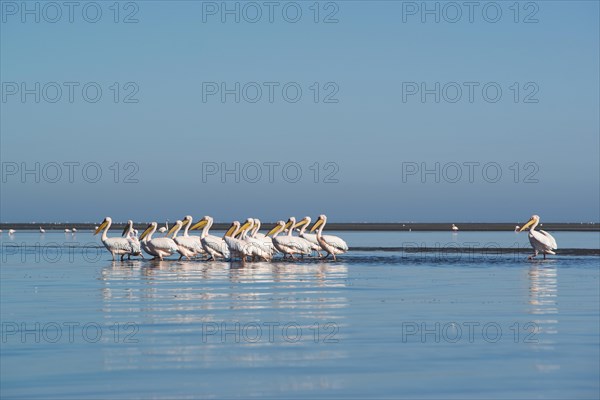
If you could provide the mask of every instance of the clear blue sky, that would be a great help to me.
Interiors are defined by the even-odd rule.
[[[99,2],[103,14],[97,24],[84,21],[82,6],[73,10],[73,24],[65,7],[55,24],[56,9],[40,9],[40,23],[20,9],[22,2],[2,2],[0,65],[2,86],[0,155],[3,166],[0,212],[2,221],[99,221],[108,214],[117,220],[174,220],[186,214],[214,216],[218,222],[254,216],[267,220],[324,213],[333,221],[520,221],[537,212],[546,221],[600,221],[599,10],[597,1],[555,1],[520,4],[518,17],[510,2],[498,2],[503,15],[493,24],[496,9],[482,11],[485,1],[475,7],[471,24],[466,7],[457,22],[451,23],[456,11],[440,1],[440,23],[434,23],[435,15],[421,15],[421,2],[346,1],[320,5],[319,23],[314,22],[313,2],[298,2],[303,13],[298,23],[286,22],[281,11],[288,2],[278,2],[270,24],[267,6],[262,6],[262,19],[250,24],[256,10],[247,7],[236,24],[232,15],[208,14],[223,3],[147,1],[135,2],[136,8],[122,1],[117,24],[111,2]],[[252,104],[256,86],[250,85],[239,103],[207,93],[206,81],[227,84],[256,82],[263,88],[262,99]],[[203,162],[232,167],[240,162],[240,183],[233,175],[202,176]],[[419,93],[410,96],[411,81],[433,88],[440,81],[440,103],[430,93],[423,102]],[[280,165],[296,162],[303,172],[300,181],[292,184],[282,177]],[[303,89],[301,99],[293,104],[282,97],[281,87],[294,81]],[[102,89],[102,97],[94,104],[83,99],[81,87],[93,81]],[[81,168],[88,162],[101,167],[102,177],[96,184],[85,181]],[[503,91],[497,103],[483,99],[482,86],[491,83]],[[40,81],[39,104],[31,93],[21,100],[21,82],[31,89]],[[440,181],[432,174],[420,176],[421,165],[431,169],[440,164]],[[34,174],[21,176],[21,166],[33,169],[40,162],[40,183]],[[478,82],[471,103],[464,82]],[[268,179],[268,162],[278,162],[272,184]],[[278,82],[271,104],[265,82]],[[66,82],[78,82],[71,104]],[[136,103],[124,103],[123,98],[137,88]],[[314,103],[312,83],[319,82],[319,103]],[[324,97],[336,90],[337,103],[323,103]],[[468,162],[476,162],[472,183],[468,179]],[[68,182],[69,162],[75,162],[73,182]],[[263,177],[253,184],[257,164],[261,165]],[[453,103],[456,85],[463,87],[462,97]],[[62,95],[55,104],[55,85],[62,86]],[[130,14],[140,22],[127,24],[121,21]],[[338,183],[322,183],[332,171]],[[119,82],[119,103],[114,103],[115,82]],[[318,183],[314,183],[314,163],[319,163]],[[455,184],[456,165],[461,166],[462,177]],[[56,164],[61,165],[61,177],[55,184]],[[130,171],[137,183],[122,182]],[[331,13],[338,23],[322,23]],[[493,183],[498,165],[503,177]],[[402,175],[416,166],[420,169],[413,175]],[[114,183],[115,161],[121,171]],[[92,166],[86,179],[94,180],[95,171]],[[293,19],[295,9],[288,6],[288,19]],[[484,178],[481,166],[492,165]],[[293,180],[296,171],[292,168],[286,179]],[[85,14],[93,20],[95,8]],[[515,162],[521,174],[515,177]]]

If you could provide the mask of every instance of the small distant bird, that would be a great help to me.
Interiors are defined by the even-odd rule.
[[[520,226],[518,225],[516,225],[514,231],[518,233],[518,232],[520,228]]]
[[[455,232],[459,230],[459,228],[454,224],[453,223],[451,227],[452,231],[456,231]]]
[[[72,232],[74,233],[78,231],[77,230],[76,228],[72,228]]]
[[[42,227],[39,227],[40,234],[41,232],[42,234],[46,232],[45,231]]]
[[[168,220],[167,221],[164,227],[159,228],[157,232],[164,233],[169,231]]]
[[[16,231],[13,229],[9,229],[8,233],[9,235],[13,235]]]
[[[63,231],[66,233],[71,233],[71,230],[67,228]]]

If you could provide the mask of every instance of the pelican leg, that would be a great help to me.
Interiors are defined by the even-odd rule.
[[[535,250],[533,255],[531,255],[527,258],[530,260],[531,260],[537,256],[538,255],[538,251],[536,250]]]
[[[336,257],[334,253],[332,253],[333,259],[333,261],[336,261]]]
[[[111,253],[112,257],[112,261],[115,261],[115,254],[113,253]]]
[[[120,261],[124,261],[124,258],[125,254],[122,254],[120,260]]]

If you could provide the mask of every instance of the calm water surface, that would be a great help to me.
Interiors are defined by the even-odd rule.
[[[598,398],[600,366],[599,257],[555,256],[548,260],[527,261],[524,254],[483,255],[431,254],[367,251],[352,251],[335,262],[309,260],[299,263],[216,263],[136,260],[112,263],[106,250],[86,247],[99,241],[88,232],[67,235],[60,233],[19,232],[11,238],[2,233],[0,280],[2,336],[0,351],[1,398],[120,398],[264,397],[275,398],[339,397],[472,398]],[[403,242],[445,243],[452,241],[527,245],[527,235],[508,232],[413,233],[341,232],[352,247],[402,246]],[[599,248],[598,233],[555,233],[559,245],[564,248]]]

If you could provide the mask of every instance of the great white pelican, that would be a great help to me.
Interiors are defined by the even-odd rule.
[[[126,238],[118,237],[108,238],[107,233],[110,228],[112,224],[112,220],[110,217],[106,217],[98,228],[95,230],[94,235],[97,235],[99,232],[103,231],[101,238],[102,243],[103,243],[107,250],[111,253],[113,261],[115,260],[115,255],[121,255],[121,261],[125,255],[130,254],[132,250],[130,242]]]
[[[327,258],[331,253],[335,262],[336,258],[336,254],[342,254],[348,251],[348,247],[345,241],[340,238],[336,236],[328,235],[322,235],[322,232],[325,226],[328,218],[324,215],[320,215],[316,222],[310,230],[310,232],[317,231],[317,239],[322,249],[328,253],[323,257],[323,259]]]
[[[534,254],[528,257],[528,259],[532,259],[537,256],[540,252],[543,254],[543,258],[546,259],[546,254],[557,254],[553,251],[557,249],[556,239],[547,232],[543,230],[536,231],[535,228],[539,225],[540,217],[537,215],[533,215],[526,224],[522,226],[519,230],[520,233],[529,227],[529,232],[528,236],[531,245],[534,250]]]

